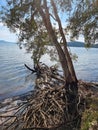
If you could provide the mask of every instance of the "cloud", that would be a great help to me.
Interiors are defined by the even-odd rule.
[[[3,40],[11,42],[17,42],[17,36],[13,33],[11,33],[7,27],[3,25],[4,24],[0,22],[0,40]]]

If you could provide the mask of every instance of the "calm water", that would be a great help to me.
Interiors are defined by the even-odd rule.
[[[28,91],[33,90],[34,86],[35,75],[31,74],[31,72],[24,67],[24,65],[25,63],[31,67],[33,66],[33,64],[29,54],[27,54],[24,50],[20,50],[18,46],[16,44],[8,43],[0,43],[0,99],[6,98],[7,97],[16,95],[27,92]],[[72,52],[77,54],[78,56],[78,61],[75,63],[74,64],[77,76],[78,76],[78,79],[82,79],[88,81],[94,81],[98,82],[98,49],[91,49],[87,50],[83,48],[71,48]],[[49,65],[53,64],[48,60],[47,56],[43,56],[45,57],[41,60]]]
[[[5,43],[0,43],[0,99],[10,96],[13,96],[19,94],[24,93],[33,89],[34,85],[34,83],[35,75],[32,75],[30,71],[25,68],[24,65],[25,63],[29,65],[31,67],[33,66],[32,61],[29,54],[25,53],[25,51],[23,50],[21,51],[17,45],[18,44],[12,44],[14,43],[9,44]]]
[[[87,81],[98,82],[98,49],[96,48],[84,49],[86,48],[73,48],[75,47],[71,48],[72,52],[77,54],[78,55],[78,59],[76,63],[74,63],[75,68],[78,79],[81,79]]]

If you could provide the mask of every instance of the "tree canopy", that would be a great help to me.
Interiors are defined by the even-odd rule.
[[[69,20],[69,27],[71,30],[71,35],[72,39],[74,37],[79,37],[79,33],[80,34],[84,35],[85,41],[86,44],[89,45],[93,44],[97,42],[98,42],[98,0],[81,0],[77,5],[76,9],[73,11],[72,15]]]
[[[14,32],[18,32],[18,33],[20,44],[24,44],[28,51],[34,50],[33,53],[33,58],[37,55],[36,61],[37,59],[39,62],[40,57],[46,50],[46,45],[50,43],[54,45],[55,46],[58,53],[61,64],[64,71],[68,70],[68,68],[69,68],[71,72],[72,64],[71,62],[71,67],[68,67],[67,62],[68,62],[68,58],[70,58],[67,48],[66,49],[67,44],[60,18],[59,16],[62,11],[69,11],[71,8],[71,4],[72,0],[55,0],[57,1],[49,0],[8,0],[6,1],[7,5],[6,6],[2,8],[2,14],[1,16],[2,20],[7,26],[10,30]],[[58,25],[58,29],[53,26],[54,22]],[[63,47],[65,51],[64,52],[60,44],[62,42],[64,47]],[[69,74],[65,72],[67,75],[68,76]],[[66,55],[65,57],[65,53],[67,53]],[[66,66],[64,65],[65,63],[66,65]]]

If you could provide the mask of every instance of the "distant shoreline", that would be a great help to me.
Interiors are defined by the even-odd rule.
[[[68,47],[81,47],[85,48],[86,46],[84,42],[75,41],[72,41],[68,42]],[[16,44],[18,42],[11,42],[3,40],[0,40],[0,43],[5,43],[8,44],[6,43]],[[98,48],[98,44],[93,44],[95,45],[91,45],[90,48]]]
[[[68,42],[68,46],[71,47],[81,47],[85,48],[86,46],[87,45],[83,42],[73,41],[72,42]],[[98,48],[98,44],[93,44],[95,45],[91,45],[90,48]]]

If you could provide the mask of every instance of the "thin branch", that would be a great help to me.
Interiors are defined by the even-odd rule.
[[[57,20],[50,12],[49,14],[56,22]]]

